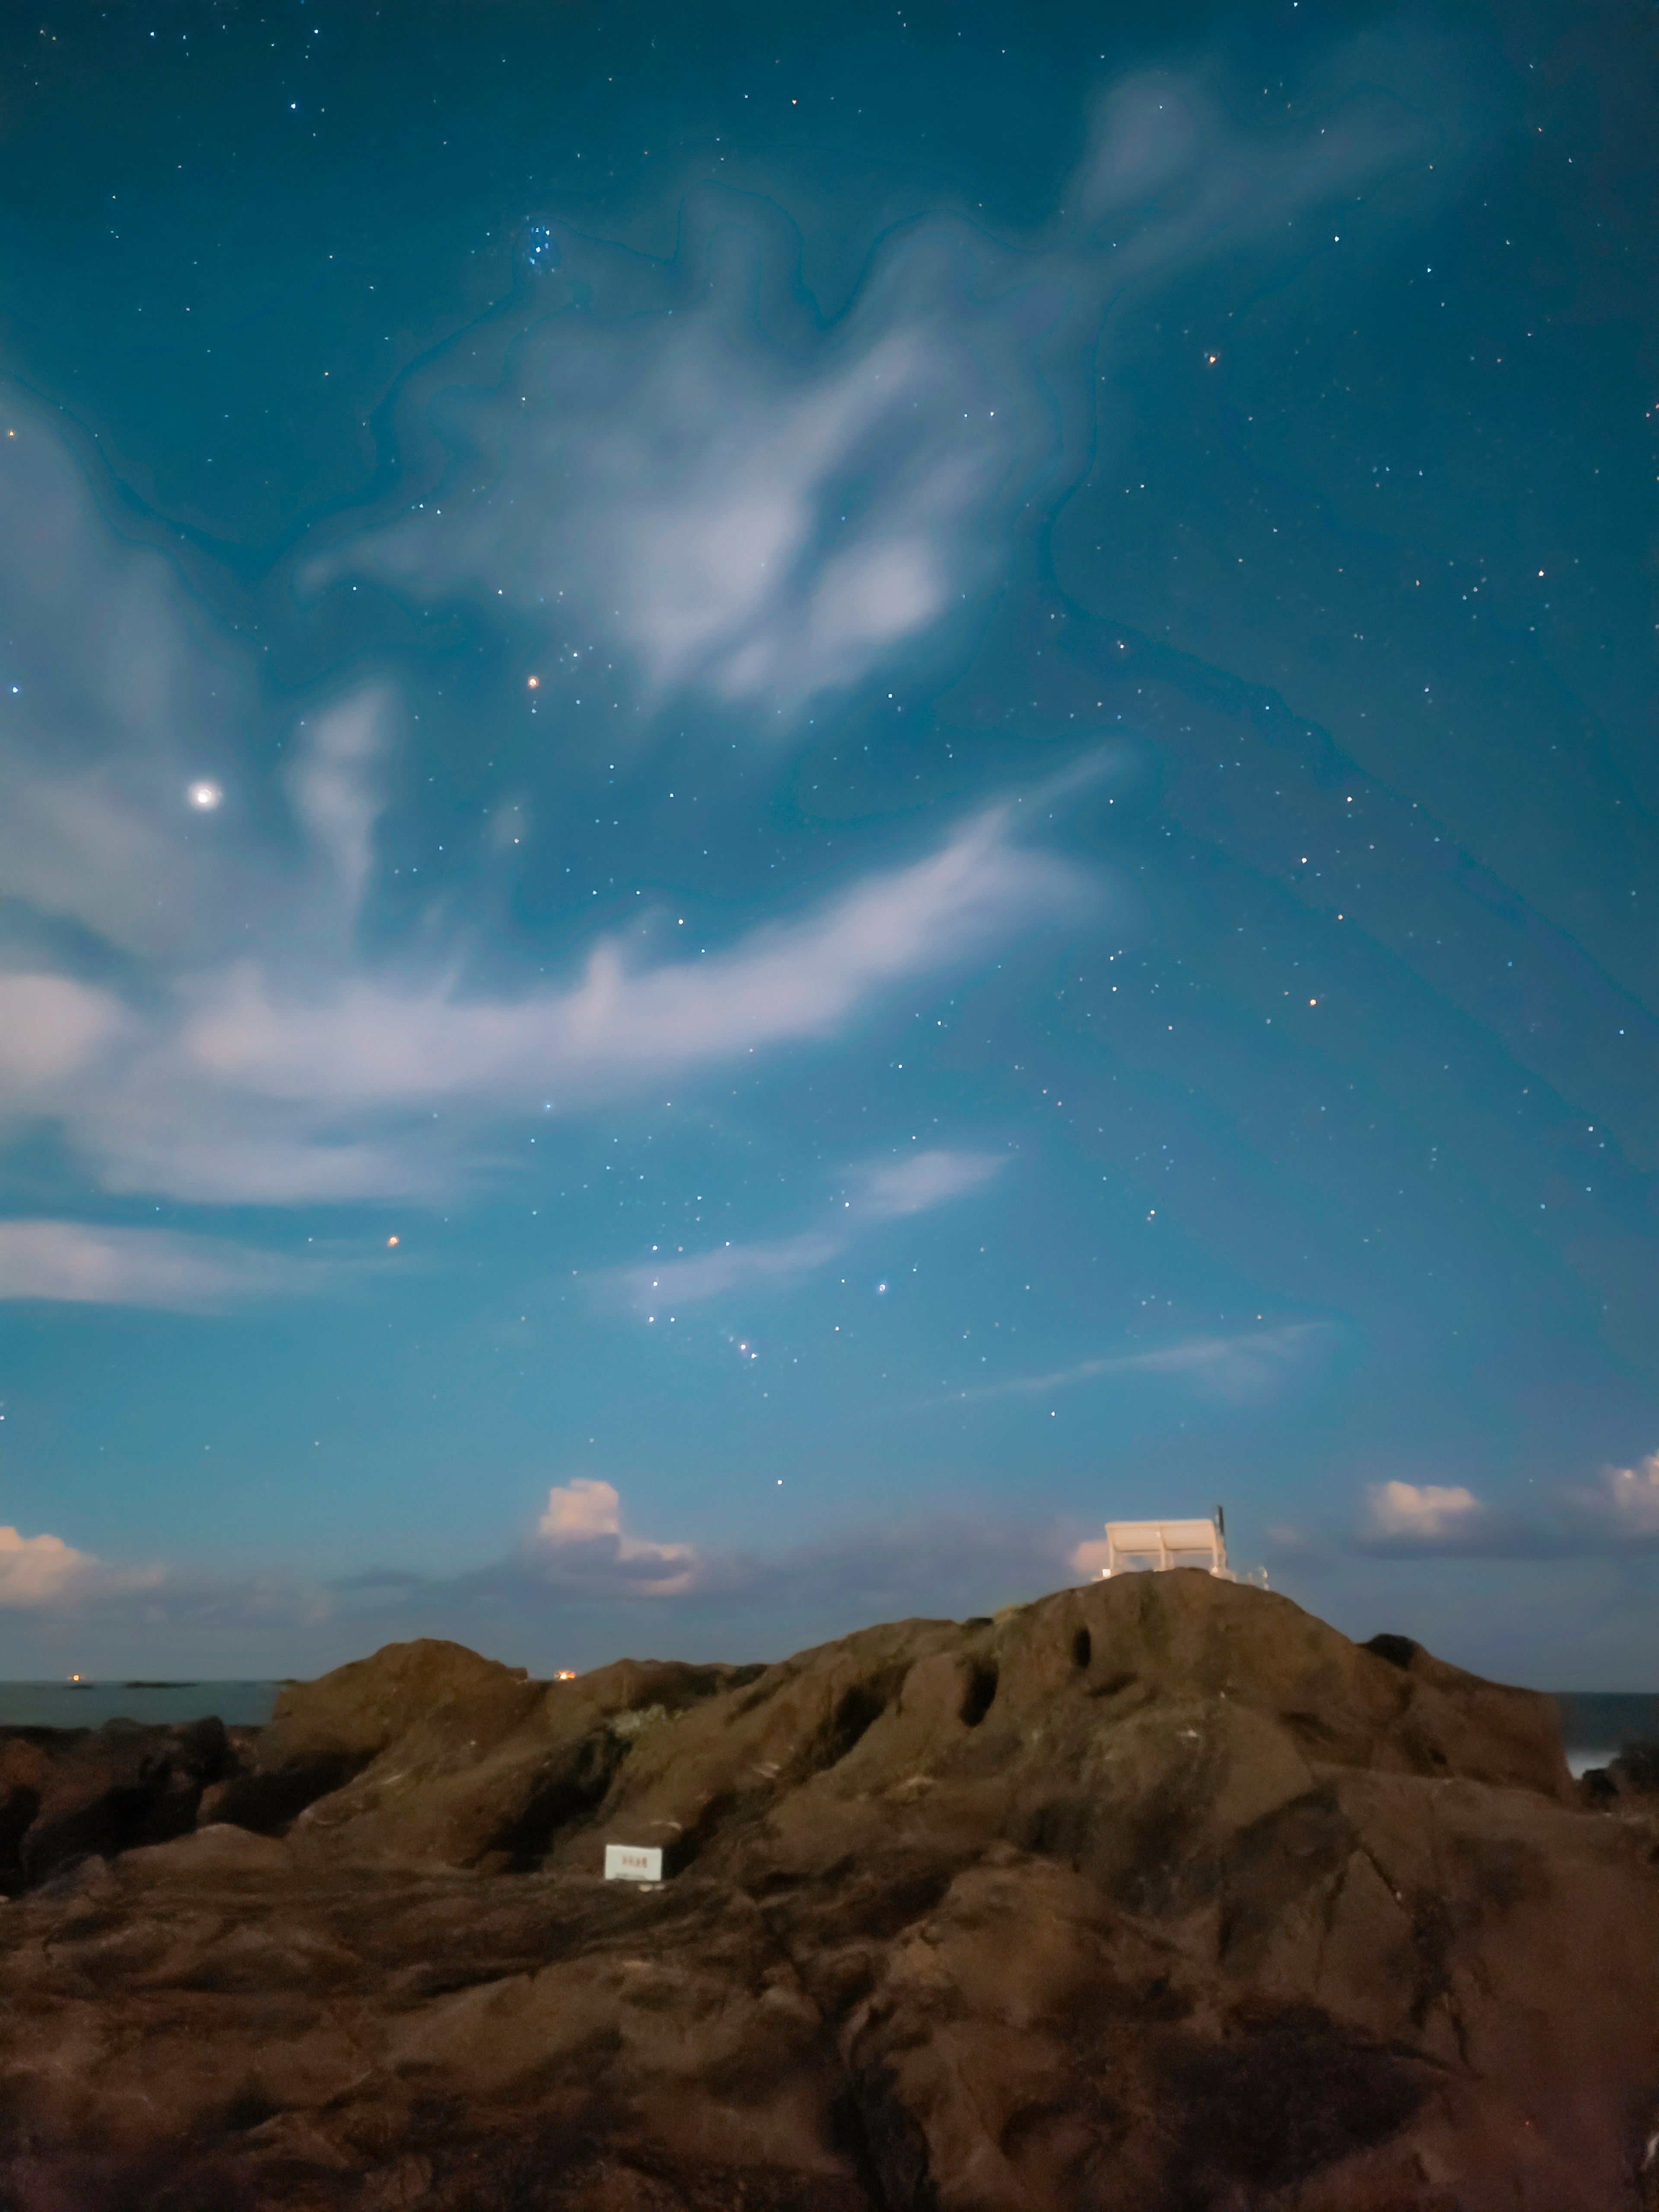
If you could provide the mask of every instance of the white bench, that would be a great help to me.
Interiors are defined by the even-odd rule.
[[[1098,1571],[1102,1578],[1125,1572],[1167,1570],[1180,1567],[1198,1569],[1220,1579],[1235,1580],[1226,1564],[1224,1537],[1220,1525],[1210,1519],[1106,1523],[1106,1565]]]

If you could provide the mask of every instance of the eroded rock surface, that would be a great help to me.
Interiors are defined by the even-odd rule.
[[[1593,1803],[1568,1778],[1549,1700],[1475,1680],[1399,1638],[1359,1648],[1284,1599],[1181,1571],[1070,1590],[993,1621],[890,1625],[761,1669],[622,1662],[568,1684],[539,1684],[451,1644],[405,1644],[285,1693],[274,1722],[202,1790],[192,1832],[69,1864],[0,1911],[0,2200],[18,2212],[433,2207],[435,2212],[1651,2212],[1659,2184],[1659,1804],[1632,1777]],[[661,1844],[671,1878],[653,1892],[599,1878],[606,1841]]]

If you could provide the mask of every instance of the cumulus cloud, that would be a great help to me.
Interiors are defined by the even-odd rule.
[[[1420,1486],[1396,1480],[1371,1486],[1352,1548],[1375,1554],[1410,1557],[1438,1555],[1499,1558],[1594,1556],[1659,1549],[1659,1454],[1628,1468],[1606,1467],[1590,1486],[1559,1485],[1530,1491],[1524,1506],[1491,1505],[1465,1486]]]
[[[1604,1467],[1593,1487],[1567,1492],[1565,1504],[1589,1533],[1620,1548],[1659,1548],[1659,1452],[1628,1468]]]
[[[575,1478],[566,1486],[552,1487],[527,1558],[532,1573],[550,1588],[576,1587],[591,1595],[666,1597],[682,1595],[707,1575],[706,1563],[690,1544],[655,1542],[622,1533],[620,1494],[612,1484],[596,1479]]]
[[[1479,1535],[1491,1517],[1489,1511],[1467,1486],[1416,1486],[1400,1480],[1392,1480],[1373,1487],[1368,1500],[1368,1534],[1379,1542],[1401,1543],[1436,1549],[1466,1547],[1472,1535]]]
[[[1328,1342],[1333,1333],[1328,1323],[1305,1322],[1224,1336],[1200,1335],[1140,1351],[1090,1358],[1063,1369],[944,1392],[920,1404],[925,1408],[1013,1395],[1047,1395],[1105,1376],[1139,1373],[1169,1376],[1186,1382],[1198,1395],[1238,1404],[1269,1396],[1277,1385]]]
[[[69,1605],[83,1607],[157,1588],[165,1577],[158,1566],[112,1571],[92,1555],[77,1550],[50,1533],[25,1538],[15,1526],[0,1527],[0,1608],[38,1608]]]
[[[855,1170],[849,1181],[854,1195],[839,1200],[832,1225],[784,1238],[725,1245],[687,1256],[661,1257],[639,1267],[618,1271],[605,1280],[621,1286],[635,1306],[648,1316],[725,1294],[737,1288],[764,1283],[780,1284],[809,1273],[849,1250],[865,1224],[920,1212],[984,1186],[1006,1164],[1001,1155],[938,1147],[897,1161],[870,1164]]]
[[[1076,1524],[1036,1516],[928,1506],[830,1529],[791,1547],[764,1552],[695,1544],[653,1542],[623,1534],[619,1493],[609,1482],[580,1478],[553,1490],[538,1533],[495,1565],[456,1577],[374,1577],[378,1601],[401,1620],[456,1621],[478,1607],[497,1620],[503,1607],[531,1623],[545,1617],[550,1598],[562,1607],[671,1603],[677,1617],[716,1617],[723,1625],[741,1619],[801,1639],[804,1623],[828,1635],[920,1610],[965,1614],[1041,1595],[1074,1580],[1068,1557],[1079,1534]]]
[[[209,1311],[232,1301],[289,1294],[333,1280],[337,1271],[323,1262],[294,1261],[214,1238],[153,1230],[104,1227],[71,1221],[38,1218],[0,1221],[0,1300],[35,1300]]]
[[[64,1594],[67,1587],[80,1579],[83,1583],[95,1569],[95,1562],[88,1555],[68,1546],[61,1538],[49,1534],[24,1538],[15,1527],[0,1527],[0,1607],[33,1606],[46,1603]]]

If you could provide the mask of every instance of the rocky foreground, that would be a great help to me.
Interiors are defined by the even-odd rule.
[[[1637,1761],[1584,1789],[1569,1780],[1549,1700],[1466,1675],[1400,1638],[1358,1647],[1284,1598],[1181,1571],[1070,1590],[991,1620],[880,1626],[763,1669],[628,1662],[549,1685],[445,1643],[404,1644],[283,1693],[269,1729],[0,1733],[0,2199],[3,2212],[1650,2212],[1659,2203],[1659,1792]],[[669,1879],[651,1892],[600,1879],[605,1841],[662,1845]]]

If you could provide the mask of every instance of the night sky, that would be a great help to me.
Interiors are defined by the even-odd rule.
[[[1411,1632],[1459,1663],[1545,1687],[1659,1687],[1659,10],[1644,4],[49,4],[0,21],[0,1673],[312,1674],[396,1638],[442,1633],[540,1672],[632,1654],[769,1657],[884,1617],[981,1613],[1085,1577],[1105,1519],[1226,1511],[1232,1558],[1353,1634]]]

